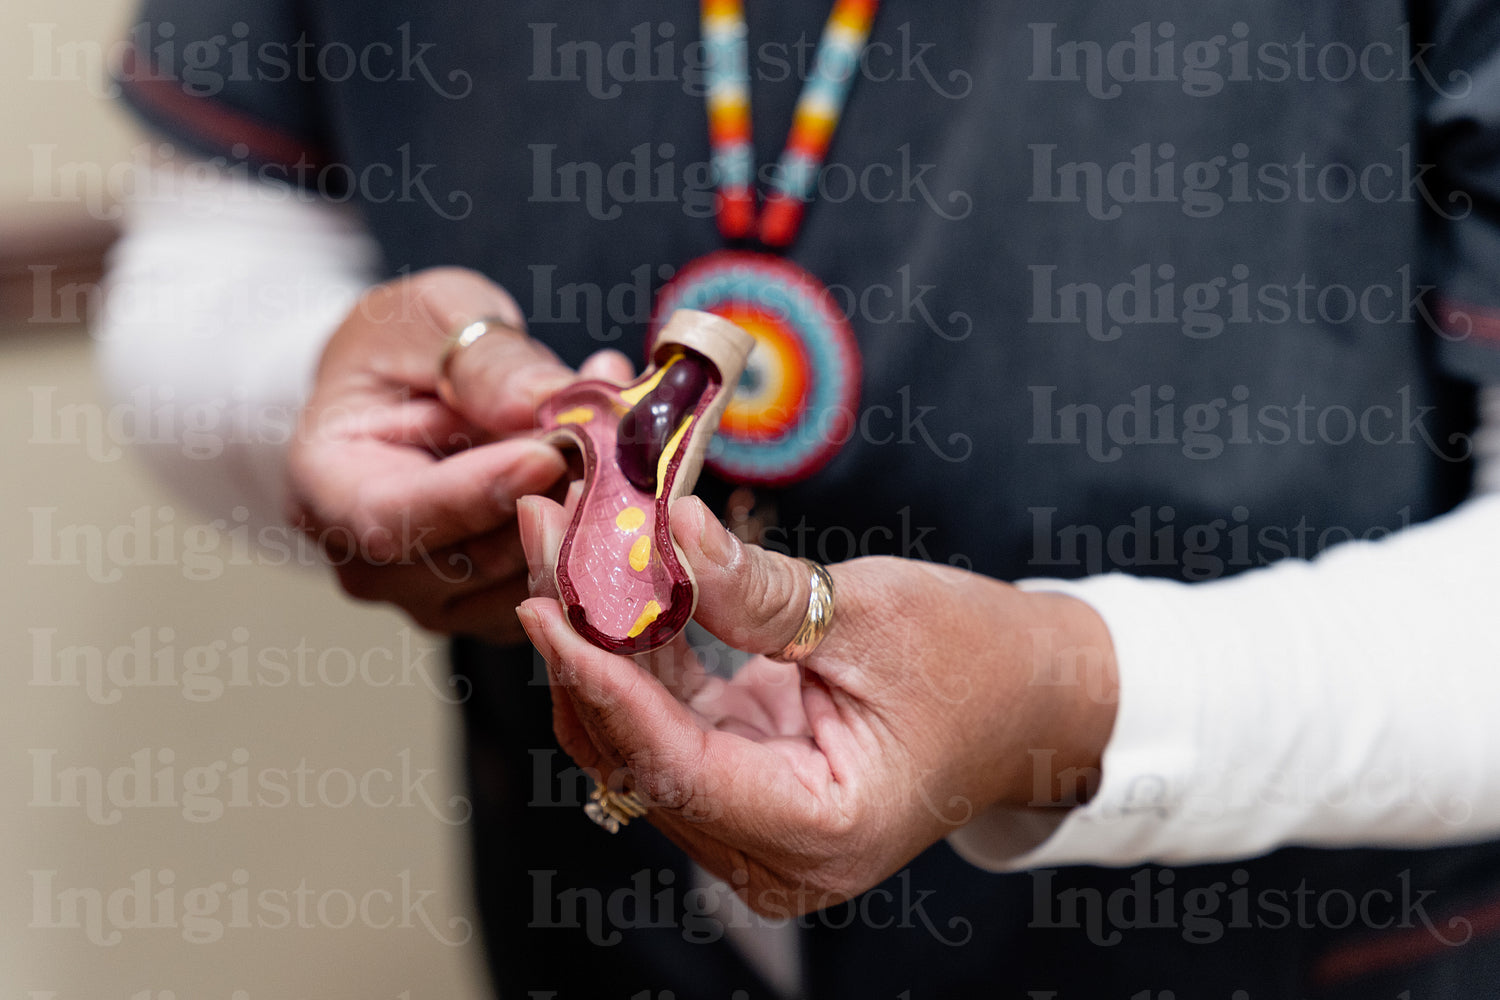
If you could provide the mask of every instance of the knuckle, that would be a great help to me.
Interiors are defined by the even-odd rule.
[[[643,770],[632,764],[632,769],[636,775],[637,788],[642,789],[650,802],[665,809],[689,812],[696,798],[693,789],[678,779],[676,775],[659,767]]]
[[[703,760],[704,751],[699,747],[688,753],[680,748],[644,750],[627,755],[626,763],[635,777],[637,786],[654,805],[682,813],[685,818],[698,821],[712,818],[719,811],[712,790],[702,779],[706,771]]]
[[[821,840],[837,844],[848,844],[858,840],[866,825],[851,810],[835,807],[831,807],[824,812],[820,825]]]
[[[751,552],[747,549],[748,558],[745,605],[753,624],[759,628],[770,627],[788,619],[797,593],[794,575],[778,560],[763,552]],[[800,611],[796,617],[800,621]]]
[[[404,290],[416,304],[429,309],[441,309],[444,301],[455,295],[480,290],[487,291],[494,287],[490,281],[476,271],[458,266],[439,266],[420,271],[407,278]]]
[[[483,316],[496,314],[519,315],[519,310],[512,297],[499,286],[480,273],[466,268],[446,266],[423,271],[413,277],[412,295],[415,306],[445,336],[460,324],[470,322]]]
[[[381,504],[365,501],[358,506],[349,514],[348,527],[353,539],[353,549],[361,558],[378,565],[390,564],[400,557],[400,547],[386,522],[385,510]]]

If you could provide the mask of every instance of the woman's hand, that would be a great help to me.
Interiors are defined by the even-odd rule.
[[[518,609],[520,619],[550,668],[556,736],[574,760],[615,791],[632,787],[650,803],[649,819],[763,915],[786,916],[832,905],[878,883],[932,843],[992,805],[1024,807],[1080,800],[1077,785],[1096,775],[1114,718],[1115,668],[1107,629],[1092,609],[1068,596],[1024,593],[1002,583],[952,568],[894,558],[865,558],[829,567],[836,589],[834,621],[821,644],[800,666],[755,656],[728,681],[707,671],[682,639],[634,660],[601,651],[573,633],[550,586],[550,568],[567,523],[565,511],[549,500],[526,497],[520,505],[521,531],[533,569],[533,597]],[[795,635],[809,602],[809,572],[799,561],[739,542],[693,497],[672,505],[672,530],[698,583],[697,621],[734,648],[774,655]]]
[[[318,542],[351,597],[396,603],[428,630],[476,635],[503,644],[523,640],[512,609],[526,594],[526,564],[513,521],[517,497],[548,490],[566,470],[558,451],[531,438],[536,407],[548,394],[578,378],[544,346],[525,335],[521,310],[507,293],[475,272],[440,268],[381,285],[365,294],[327,345],[288,460],[294,522]],[[494,329],[451,357],[452,407],[436,397],[438,370],[450,333],[472,321],[496,317],[515,330]],[[583,366],[587,377],[628,380],[630,363],[616,352],[600,352]]]

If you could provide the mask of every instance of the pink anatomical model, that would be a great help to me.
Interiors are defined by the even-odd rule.
[[[626,387],[598,380],[578,382],[556,393],[539,407],[538,420],[547,441],[579,449],[583,467],[583,491],[558,552],[556,583],[571,626],[590,643],[613,652],[632,654],[654,649],[674,637],[691,618],[697,597],[694,582],[671,537],[668,522],[669,502],[692,491],[710,441],[755,340],[733,323],[709,313],[681,310],[673,314],[654,342],[651,367]]]

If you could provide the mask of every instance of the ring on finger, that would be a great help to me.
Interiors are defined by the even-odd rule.
[[[808,658],[823,640],[833,620],[835,595],[833,579],[825,567],[809,559],[801,558],[800,562],[808,568],[810,575],[810,590],[807,608],[798,630],[784,648],[769,658],[782,662],[800,662]]]
[[[585,813],[594,822],[612,834],[616,833],[633,819],[645,815],[648,806],[635,790],[615,792],[601,784],[596,784],[584,806]]]
[[[523,331],[501,318],[492,316],[477,319],[462,326],[451,333],[445,343],[439,360],[436,392],[440,400],[451,408],[457,409],[457,397],[452,383],[451,370],[458,353],[469,347],[489,332],[498,329],[524,335]]]

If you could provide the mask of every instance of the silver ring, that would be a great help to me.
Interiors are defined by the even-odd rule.
[[[833,621],[835,596],[833,578],[823,566],[809,559],[798,559],[810,570],[810,590],[807,609],[798,631],[783,649],[769,658],[782,662],[800,662],[808,658],[822,641]]]
[[[467,324],[450,334],[445,343],[438,365],[438,375],[436,383],[436,393],[441,401],[451,408],[457,409],[456,397],[451,378],[451,369],[454,359],[460,351],[470,346],[493,329],[502,329],[524,335],[522,331],[499,317],[483,317]]]
[[[584,812],[591,820],[611,834],[617,833],[621,827],[628,825],[630,820],[645,815],[648,807],[635,791],[615,792],[597,783],[590,794],[589,801],[584,804]]]

